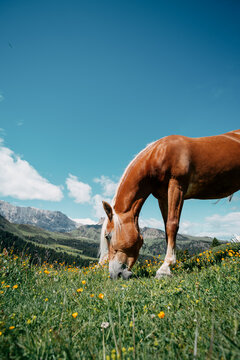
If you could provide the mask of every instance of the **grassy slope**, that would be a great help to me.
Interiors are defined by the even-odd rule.
[[[86,239],[79,236],[72,237],[72,234],[64,233],[51,232],[31,225],[25,225],[13,224],[7,221],[7,220],[0,216],[0,230],[9,232],[17,236],[28,243],[29,242],[34,244],[40,247],[49,248],[59,252],[63,251],[74,256],[79,256],[84,259],[95,260],[97,256],[97,251],[98,247],[95,242],[90,239]],[[88,253],[87,247],[91,248],[95,248],[96,257],[91,255],[93,254]],[[83,250],[81,246],[85,244],[87,248]]]
[[[98,251],[101,227],[100,225],[90,226],[84,226],[79,229],[75,230],[70,233],[60,233],[48,231],[31,225],[22,225],[10,223],[2,217],[0,217],[0,229],[14,234],[24,240],[42,248],[51,249],[57,252],[66,253],[72,256],[79,256],[84,259],[88,259],[89,261],[96,260]],[[144,245],[140,253],[140,259],[149,258],[160,253],[163,254],[166,252],[166,242],[164,238],[165,235],[163,231],[156,230],[157,238],[147,238],[149,228],[143,228],[143,234],[145,237]],[[209,248],[211,243],[212,239],[178,235],[177,246],[178,249],[188,250],[191,254],[199,252]]]
[[[239,309],[240,287],[240,245],[234,245],[234,251],[229,251],[230,247],[223,246],[195,257],[185,263],[178,263],[173,272],[174,276],[160,281],[151,276],[145,278],[140,274],[153,275],[160,264],[147,262],[144,266],[137,265],[134,270],[136,277],[127,282],[121,280],[113,282],[108,277],[107,268],[93,268],[79,269],[70,267],[54,269],[49,265],[42,267],[30,266],[27,261],[5,254],[0,257],[0,272],[2,287],[0,295],[2,312],[0,312],[0,359],[32,359],[116,359],[117,351],[121,359],[193,359],[194,347],[197,359],[239,359],[240,349],[240,313]],[[105,322],[106,327],[103,332],[101,326]],[[14,284],[19,286],[14,289]],[[76,317],[71,316],[76,313]]]

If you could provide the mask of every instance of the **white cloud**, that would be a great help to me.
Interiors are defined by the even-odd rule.
[[[164,229],[164,225],[162,220],[154,219],[156,218],[144,219],[140,218],[139,221],[139,225],[141,228],[146,227],[148,227],[160,229]]]
[[[60,186],[53,185],[46,179],[41,176],[27,161],[23,160],[10,149],[3,146],[3,141],[4,140],[0,139],[0,194],[4,196],[10,196],[18,199],[25,200],[34,200],[32,199],[42,200],[59,201],[63,198],[63,194]]]
[[[204,232],[202,233],[207,233],[210,235],[208,236],[213,236],[226,239],[228,238],[232,238],[233,234],[239,234],[240,232],[240,212],[231,212],[225,215],[221,215],[215,214],[209,217],[206,217],[205,221],[206,221],[204,228]]]
[[[0,101],[1,103],[4,99],[4,97],[1,93],[0,95]]]
[[[215,214],[211,216],[205,218],[202,223],[192,222],[184,220],[180,223],[179,233],[184,234],[199,236],[203,236],[216,237],[220,239],[226,239],[230,240],[235,234],[240,234],[240,212],[231,212],[225,215]]]
[[[95,225],[96,223],[97,222],[89,218],[84,218],[82,219],[70,219],[73,220],[78,226],[81,225]]]
[[[91,198],[91,190],[92,192],[91,186],[80,181],[78,179],[76,176],[69,174],[69,176],[66,180],[67,187],[69,191],[69,196],[73,198],[74,198],[74,202],[79,203],[86,203],[90,202]]]
[[[106,214],[103,208],[102,201],[103,200],[108,202],[111,203],[111,199],[107,198],[103,198],[103,196],[99,194],[95,194],[97,195],[93,196],[92,201],[94,212],[94,216],[100,219],[102,217],[106,217]]]
[[[240,237],[240,212],[231,212],[225,215],[221,215],[215,214],[204,219],[203,222],[193,222],[183,219],[180,222],[179,233],[189,235],[204,237],[204,236],[213,237],[224,240],[224,239],[229,240],[235,237]],[[153,218],[148,219],[144,219],[140,218],[139,223],[140,227],[149,227],[158,228],[164,230],[164,226],[163,221]]]
[[[103,175],[99,178],[95,178],[93,182],[100,183],[100,184],[103,190],[103,196],[110,197],[114,196],[116,190],[118,185],[118,183],[116,183],[109,178],[109,177]]]

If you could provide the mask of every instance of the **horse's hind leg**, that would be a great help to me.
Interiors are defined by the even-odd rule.
[[[157,278],[161,278],[162,276],[171,275],[170,266],[176,264],[176,256],[175,252],[176,242],[176,237],[179,226],[179,223],[182,207],[183,206],[184,192],[182,187],[176,179],[171,179],[169,183],[168,192],[167,220],[164,219],[166,232],[167,246],[167,250],[164,262],[157,272],[156,275]],[[164,207],[160,206],[160,208],[163,214],[163,218],[165,217],[163,211]]]

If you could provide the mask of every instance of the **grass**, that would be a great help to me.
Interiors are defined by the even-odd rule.
[[[101,268],[93,265],[87,268],[66,267],[62,264],[36,266],[30,265],[28,257],[20,258],[10,253],[2,253],[0,257],[0,299],[1,303],[0,320],[0,359],[118,359],[240,359],[240,311],[239,307],[240,293],[240,244],[229,244],[180,262],[173,268],[173,277],[156,280],[153,275],[159,266],[158,258],[154,262],[146,261],[144,265],[137,265],[134,269],[135,278],[126,282],[122,280],[114,281],[109,280],[107,266]]]

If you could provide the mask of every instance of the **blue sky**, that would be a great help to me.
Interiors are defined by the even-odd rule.
[[[101,214],[100,204],[102,198],[111,199],[117,183],[127,165],[136,154],[149,143],[169,134],[180,134],[196,137],[217,134],[240,128],[240,3],[236,1],[104,1],[34,1],[0,0],[0,123],[1,133],[0,198],[20,206],[32,206],[44,209],[59,210],[73,218],[89,218],[96,221]],[[236,194],[231,203],[224,199],[215,205],[213,201],[187,201],[184,206],[180,231],[192,234],[207,234],[227,238],[240,231],[240,217],[239,194]],[[141,213],[141,224],[162,227],[162,221],[156,200],[148,199]]]

